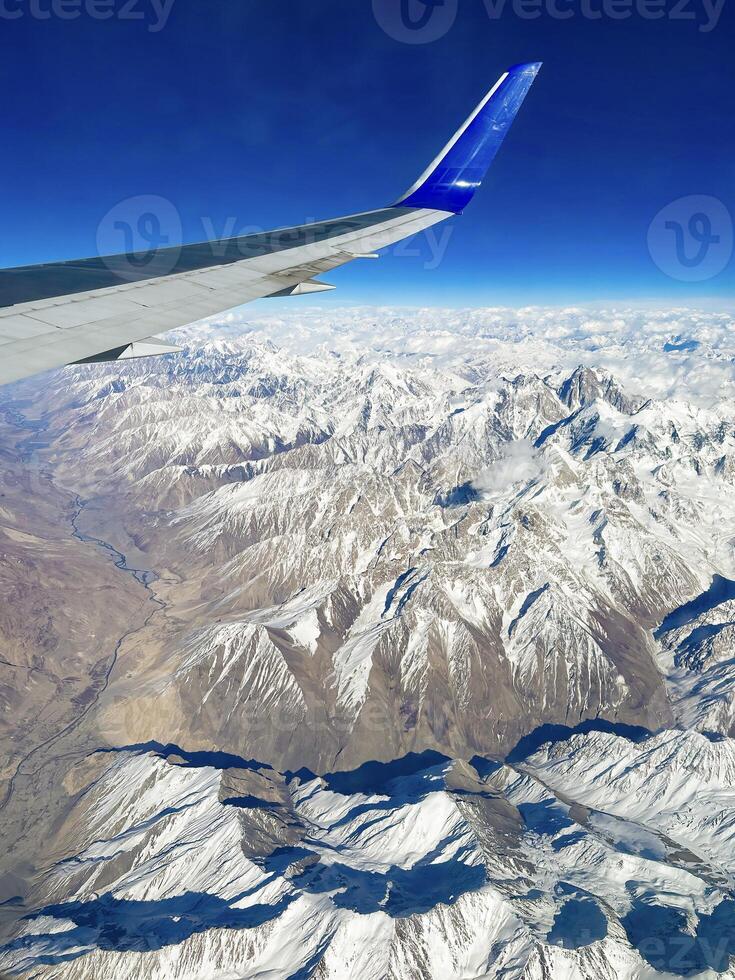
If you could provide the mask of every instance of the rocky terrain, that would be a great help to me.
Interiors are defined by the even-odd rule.
[[[732,837],[734,830],[735,404],[726,315],[536,311],[341,313],[206,325],[180,334],[184,355],[124,366],[78,368],[4,391],[3,472],[33,474],[34,487],[2,499],[3,577],[15,590],[3,607],[2,659],[32,670],[24,683],[7,667],[5,838],[9,847],[0,903],[7,934],[0,965],[8,975],[63,978],[417,977],[578,978],[735,975]]]
[[[35,447],[42,445],[43,434],[19,425],[13,413],[0,416],[0,581],[2,592],[0,619],[0,801],[8,793],[8,782],[22,757],[37,746],[55,737],[68,720],[91,708],[104,685],[115,654],[109,644],[110,634],[124,635],[141,614],[146,597],[120,574],[106,555],[86,546],[75,533],[74,524],[79,505],[75,495],[56,486],[47,470],[38,465]]]

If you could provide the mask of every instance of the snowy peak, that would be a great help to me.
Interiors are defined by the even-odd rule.
[[[378,979],[395,959],[392,976],[421,968],[446,977],[474,976],[490,962],[498,978],[514,963],[517,977],[532,977],[538,963],[554,964],[555,975],[594,977],[686,975],[676,968],[675,942],[645,943],[645,921],[685,938],[688,962],[722,972],[728,951],[704,942],[732,919],[735,908],[724,881],[733,813],[733,754],[693,734],[668,732],[637,745],[614,735],[575,736],[529,757],[519,769],[477,757],[467,764],[429,751],[320,777],[306,771],[283,774],[250,760],[170,746],[144,746],[95,754],[83,762],[89,784],[67,822],[65,850],[47,870],[52,894],[66,896],[36,909],[24,922],[21,935],[0,950],[0,963],[12,972],[42,970],[50,958],[65,979],[140,972],[142,949],[148,978],[194,976],[206,969],[220,977],[239,969],[251,977],[319,965],[323,976],[345,976],[369,935],[370,959],[359,961],[361,974]],[[675,827],[670,804],[684,792],[679,773],[691,765],[706,766],[706,783],[718,806],[690,795],[686,826]],[[630,794],[632,777],[641,818],[624,813],[623,794]],[[598,764],[601,741],[615,762],[609,775]],[[636,775],[624,777],[626,762]]]
[[[557,389],[560,400],[573,411],[583,408],[597,400],[604,401],[624,414],[631,415],[638,411],[644,403],[645,399],[632,397],[626,394],[611,375],[606,375],[591,368],[580,365],[574,371]]]

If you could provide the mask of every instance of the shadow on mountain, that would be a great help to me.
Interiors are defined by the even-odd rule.
[[[6,945],[5,950],[28,950],[37,964],[51,965],[75,959],[95,949],[120,952],[144,952],[182,943],[193,935],[212,929],[238,930],[254,928],[279,917],[294,899],[289,896],[272,905],[260,904],[242,908],[233,907],[244,896],[238,896],[228,901],[211,894],[190,892],[183,895],[158,901],[139,901],[117,898],[108,894],[86,902],[72,902],[47,906],[27,918],[31,920],[46,917],[74,922],[75,929],[24,936]],[[32,951],[41,944],[45,952],[34,955]]]
[[[535,803],[525,803],[519,804],[518,809],[523,819],[527,829],[537,834],[547,836],[553,836],[566,829],[576,827],[576,823],[570,819],[562,805],[555,800],[550,799]]]
[[[607,934],[607,920],[596,902],[588,898],[568,900],[557,913],[547,939],[549,943],[571,950],[578,949],[604,939]]]
[[[284,778],[287,783],[294,779],[298,780],[301,783],[307,783],[317,778],[318,778],[316,773],[304,766],[297,770],[284,770],[283,774]]]
[[[255,809],[268,810],[276,812],[283,808],[280,802],[269,801],[252,795],[245,795],[247,796],[228,797],[221,800],[221,806],[230,806],[239,809]]]
[[[416,789],[424,788],[423,796],[438,788],[444,769],[451,759],[437,751],[427,750],[420,753],[410,753],[399,759],[388,762],[370,761],[351,771],[326,773],[323,778],[327,788],[333,792],[345,795],[357,794],[392,795],[389,784],[398,779],[404,780],[410,777],[417,777],[409,786],[401,785],[400,796],[414,796]]]
[[[417,569],[411,566],[407,571],[398,576],[393,586],[388,592],[385,601],[382,615],[385,616],[388,612],[395,598],[403,584],[410,579]]]
[[[313,862],[318,860],[318,853],[303,847],[294,846],[292,847],[279,847],[266,857],[253,859],[262,869],[272,875],[283,876],[296,864],[309,860]]]
[[[440,860],[433,864],[437,854],[431,853],[409,869],[394,866],[384,873],[355,869],[339,863],[315,864],[293,881],[301,891],[314,894],[337,892],[330,897],[335,906],[366,915],[380,911],[396,919],[427,912],[440,904],[452,904],[464,893],[482,888],[486,880],[485,868],[481,865],[469,865],[457,860]]]
[[[502,768],[502,763],[479,755],[475,755],[469,760],[470,764],[476,771],[481,778],[484,779],[497,772]]]
[[[621,921],[629,940],[639,951],[644,959],[658,971],[685,977],[698,974],[708,969],[721,973],[728,969],[730,955],[735,955],[735,901],[727,899],[720,903],[710,915],[701,916],[695,936],[687,930],[687,918],[682,910],[658,905],[646,898],[636,900],[628,914]]]
[[[185,768],[201,768],[208,767],[220,770],[224,770],[232,768],[255,771],[262,770],[273,770],[272,766],[252,759],[248,760],[234,754],[218,751],[188,751],[173,743],[163,744],[155,740],[118,747],[111,747],[101,748],[96,751],[102,754],[153,752],[167,758],[171,756],[177,757],[176,763]]]
[[[546,441],[560,429],[570,425],[579,414],[581,410],[577,410],[569,416],[565,417],[560,420],[550,424],[543,429],[533,444],[534,448],[538,449],[542,447]]]
[[[645,742],[653,733],[646,728],[599,719],[589,719],[573,727],[556,724],[543,724],[521,739],[506,757],[506,761],[510,764],[523,761],[544,745],[565,741],[577,734],[587,734],[593,732],[598,732],[617,735],[635,743]]]
[[[686,625],[723,603],[735,598],[735,582],[716,574],[707,590],[688,602],[671,611],[663,620],[659,627],[654,632],[654,637],[659,640],[666,632]]]
[[[289,976],[286,980],[312,980],[331,942],[331,935],[328,934],[317,947],[314,952],[303,966],[294,973]]]
[[[27,917],[29,921],[44,918],[73,922],[74,927],[65,931],[43,932],[24,936],[3,947],[3,951],[25,951],[36,965],[53,965],[76,959],[96,949],[118,952],[148,952],[180,944],[195,934],[215,929],[244,930],[255,928],[278,918],[298,896],[290,894],[274,904],[256,904],[242,909],[234,907],[247,893],[227,901],[213,894],[191,893],[158,901],[139,901],[116,898],[107,894],[86,902],[71,902],[47,906]],[[486,878],[484,866],[469,865],[455,859],[433,863],[441,854],[441,846],[409,869],[394,867],[383,873],[358,870],[339,863],[316,863],[291,879],[301,893],[318,894],[332,893],[331,900],[335,906],[363,914],[382,911],[395,919],[428,912],[438,904],[453,904],[463,893],[483,887]],[[272,872],[314,855],[304,848],[282,848],[267,861]]]
[[[437,494],[434,501],[435,505],[445,508],[463,506],[481,499],[481,495],[471,482],[469,482],[456,486],[445,494]]]
[[[508,628],[508,637],[512,637],[514,631],[517,627],[519,623],[532,607],[537,600],[549,590],[550,586],[547,581],[543,586],[529,593],[522,604],[516,616],[510,624]]]
[[[735,626],[735,620],[728,620],[718,624],[711,624],[694,627],[685,639],[676,646],[673,657],[673,662],[677,669],[685,669],[693,673],[699,674],[710,668],[709,661],[714,651],[712,644],[721,633]],[[730,670],[735,664],[735,657],[727,660],[716,659],[715,671],[719,673]]]
[[[394,811],[409,803],[417,802],[415,797],[405,797],[401,796],[379,801],[372,801],[354,806],[338,820],[331,824],[331,828],[335,829],[350,823],[365,814],[376,814],[372,819],[363,824],[363,829],[371,828],[383,820],[383,814]]]

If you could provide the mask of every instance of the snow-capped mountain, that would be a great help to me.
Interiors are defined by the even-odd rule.
[[[549,746],[514,767],[476,757],[464,763],[430,752],[318,777],[306,770],[283,774],[263,764],[220,753],[189,753],[174,746],[151,745],[96,753],[84,760],[77,802],[57,831],[56,859],[39,882],[37,906],[0,956],[16,972],[64,979],[270,976],[367,977],[642,977],[688,975],[706,970],[733,977],[727,959],[734,953],[733,840],[735,833],[735,750],[731,741],[710,742],[695,732],[665,732],[638,744],[611,734],[592,733]]]
[[[6,810],[51,842],[42,855],[24,853],[0,969],[26,976],[131,978],[338,977],[574,978],[735,975],[732,846],[735,782],[732,640],[735,621],[735,412],[728,316],[530,310],[518,311],[315,314],[182,331],[183,356],[58,374],[42,392],[18,385],[13,404],[43,427],[31,460],[76,504],[73,529],[79,543],[111,553],[129,590],[132,571],[144,613],[117,645],[108,670],[55,742],[34,746],[13,781]],[[33,804],[32,773],[41,773],[50,798]]]

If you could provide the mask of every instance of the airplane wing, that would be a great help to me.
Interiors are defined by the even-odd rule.
[[[151,253],[127,253],[0,270],[0,385],[72,363],[90,363],[177,350],[152,336],[262,297],[296,295],[331,288],[314,277],[413,235],[462,211],[478,188],[541,66],[534,62],[509,68],[415,184],[391,207],[266,233],[156,250]]]

